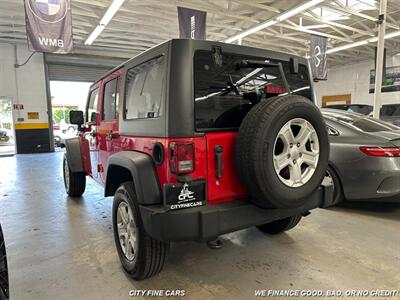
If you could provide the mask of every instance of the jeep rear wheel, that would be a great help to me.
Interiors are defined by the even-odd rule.
[[[68,195],[72,197],[79,197],[84,193],[86,184],[86,177],[85,173],[81,172],[72,172],[69,166],[68,159],[67,161],[66,155],[64,155],[63,164],[63,169],[64,183],[65,189]]]
[[[257,226],[257,228],[261,231],[265,233],[272,234],[276,234],[281,233],[285,231],[287,231],[295,227],[300,221],[302,217],[301,215],[298,215],[286,218],[269,223]]]
[[[162,242],[154,239],[146,233],[142,222],[135,192],[133,182],[126,182],[119,187],[116,192],[114,197],[112,213],[114,236],[117,251],[122,265],[126,272],[130,274],[135,280],[142,280],[153,276],[157,274],[162,270],[169,247],[169,243]]]
[[[248,190],[255,204],[263,207],[292,208],[307,204],[307,199],[318,187],[324,178],[329,156],[329,145],[326,127],[319,109],[308,99],[298,95],[289,95],[268,99],[254,106],[246,116],[240,127],[237,139],[236,159],[241,181]]]

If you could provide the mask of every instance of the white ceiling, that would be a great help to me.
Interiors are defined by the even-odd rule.
[[[95,42],[90,46],[84,45],[85,40],[97,25],[113,0],[72,0],[72,10],[74,42],[77,53],[121,57],[130,57],[168,39],[178,37],[177,5],[185,7],[207,11],[207,39],[220,41],[267,20],[306,1],[292,0],[221,0],[217,1],[207,0],[127,0]],[[244,38],[242,44],[307,56],[310,33],[319,33],[328,37],[328,47],[334,47],[369,38],[377,34],[376,19],[379,13],[378,4],[373,0],[325,0],[322,4],[284,21]],[[0,0],[0,41],[11,42],[26,42],[24,9],[23,0]],[[335,53],[329,55],[331,64],[343,64],[374,57],[374,44],[370,44]],[[388,0],[387,33],[400,30],[400,0]],[[400,52],[400,37],[384,41],[389,52]]]

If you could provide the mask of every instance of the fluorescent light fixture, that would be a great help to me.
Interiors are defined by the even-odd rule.
[[[85,42],[85,45],[91,45],[94,41],[100,34],[105,28],[112,19],[116,13],[120,8],[124,2],[126,0],[114,0],[107,10],[106,12],[102,18],[99,23],[93,31],[89,36]]]
[[[360,41],[344,45],[343,46],[339,46],[334,48],[329,49],[325,52],[328,54],[344,50],[360,46],[368,44],[369,41],[367,40],[362,40],[364,41]]]
[[[369,43],[374,43],[378,41],[378,37],[373,37],[368,39],[367,39],[348,44],[329,49],[325,52],[328,54],[333,53],[340,51],[345,50],[356,47],[368,44]],[[385,39],[389,39],[393,38],[398,37],[400,36],[400,31],[395,31],[385,35]]]
[[[102,25],[98,25],[90,35],[85,42],[85,45],[91,45],[94,41],[100,34],[104,29],[106,27]]]
[[[275,23],[281,22],[301,12],[321,3],[326,0],[310,0],[312,1],[307,1],[307,2],[295,7],[292,9],[284,12],[278,15],[274,18],[264,22],[247,30],[244,31],[229,38],[224,41],[226,43],[231,43],[236,40],[241,39],[249,35],[271,26],[277,24]]]
[[[400,31],[396,31],[385,35],[385,39],[389,39],[394,38],[400,36]]]
[[[114,0],[112,4],[109,7],[104,15],[100,21],[99,25],[102,25],[107,26],[115,14],[120,8],[124,2],[126,0]]]
[[[277,23],[277,21],[275,20],[270,20],[268,21],[256,26],[242,32],[242,33],[235,35],[230,38],[227,39],[223,42],[227,43],[231,43],[242,38],[254,33],[271,26]]]

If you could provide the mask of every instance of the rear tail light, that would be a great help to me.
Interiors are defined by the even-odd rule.
[[[180,174],[189,173],[194,171],[194,143],[190,142],[174,142],[170,144],[171,154],[171,169],[173,173]]]
[[[360,150],[364,153],[370,156],[385,157],[400,157],[400,148],[394,147],[360,147]]]

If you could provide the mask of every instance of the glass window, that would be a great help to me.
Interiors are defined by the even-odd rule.
[[[161,116],[161,103],[164,93],[164,84],[166,76],[166,69],[164,56],[151,60],[128,70],[126,77],[126,100],[125,119],[154,118]]]
[[[369,117],[363,116],[360,117],[356,115],[342,115],[328,112],[328,113],[324,112],[324,116],[326,116],[338,122],[347,124],[356,129],[366,132],[371,132],[390,131],[398,129],[398,127],[386,122]]]
[[[194,83],[196,126],[197,130],[204,130],[221,128],[230,129],[235,129],[239,127],[244,117],[251,108],[253,106],[259,102],[271,97],[278,95],[284,95],[287,93],[283,79],[280,70],[278,66],[272,66],[260,67],[265,62],[267,58],[257,58],[226,53],[222,54],[222,64],[218,64],[211,51],[200,50],[195,53],[194,60]],[[291,74],[289,62],[281,62],[285,76],[291,92],[312,99],[310,84],[308,73],[308,68],[304,65],[299,64],[299,72],[296,74]],[[252,66],[243,64],[244,61],[253,62]],[[270,60],[268,61],[275,64],[278,62]]]
[[[98,88],[90,92],[90,94],[89,103],[86,115],[86,121],[89,122],[94,122],[97,111],[98,101],[98,93],[99,89]]]
[[[103,115],[102,120],[106,121],[113,120],[117,119],[118,107],[119,97],[118,84],[119,78],[115,78],[110,81],[107,82],[104,87],[103,108]]]
[[[392,116],[400,116],[400,105],[383,105],[381,109],[380,114],[381,117]]]

